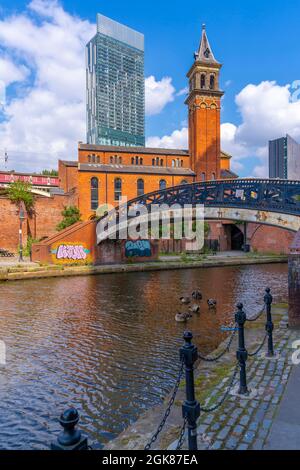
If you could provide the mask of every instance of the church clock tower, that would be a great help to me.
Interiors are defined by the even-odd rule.
[[[214,56],[207,37],[205,25],[203,25],[201,41],[198,52],[195,55],[195,61],[187,75],[189,79],[189,94],[186,101],[189,111],[189,149],[191,161],[191,167],[196,174],[196,180],[211,180],[220,178],[220,122],[221,100],[223,93],[219,88],[219,76],[222,65],[218,63]]]

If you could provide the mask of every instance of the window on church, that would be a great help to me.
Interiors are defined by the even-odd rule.
[[[201,89],[204,89],[205,88],[206,76],[205,74],[201,74]]]
[[[137,184],[137,196],[140,196],[144,194],[144,180],[142,179],[138,179]]]
[[[131,164],[134,165],[135,159],[134,161],[134,157],[132,157],[131,160]]]
[[[97,210],[99,203],[98,191],[99,185],[98,178],[94,177],[92,178],[91,179],[91,210]]]
[[[172,167],[175,167],[175,160],[172,160]]]
[[[100,161],[100,157],[98,155],[96,158],[96,161],[99,165]]]
[[[152,162],[152,166],[155,166],[155,159],[153,157]]]
[[[143,158],[140,158],[140,165],[143,165]]]
[[[201,175],[201,180],[204,181],[206,180],[206,175],[204,171]]]
[[[119,164],[122,164],[122,157],[119,157]]]
[[[119,201],[121,199],[122,195],[122,180],[120,178],[116,178],[114,182],[114,195],[115,201]]]
[[[91,163],[91,155],[88,155],[88,163]]]
[[[110,159],[110,163],[113,164],[114,160],[114,159],[111,155]]]
[[[162,158],[160,161],[160,166],[164,166],[163,165],[164,162]]]
[[[216,179],[216,175],[213,171],[212,176],[212,180],[215,180]]]
[[[166,189],[166,187],[167,185],[165,180],[160,180],[159,185],[159,189],[162,190]]]
[[[210,89],[213,90],[215,89],[215,75],[211,74],[213,75],[210,75]]]

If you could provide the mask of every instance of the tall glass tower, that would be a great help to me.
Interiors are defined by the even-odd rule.
[[[144,133],[145,121],[144,48],[144,35],[110,19],[98,13],[97,18],[97,33],[89,42],[86,47],[86,81],[87,103],[87,143],[99,145],[130,146],[145,146],[145,137]]]

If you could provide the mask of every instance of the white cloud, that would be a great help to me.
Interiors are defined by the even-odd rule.
[[[66,13],[57,1],[45,0],[33,0],[28,7],[28,12],[4,18],[0,22],[0,41],[5,52],[15,59],[11,67],[14,80],[26,80],[29,68],[33,77],[21,96],[14,97],[5,107],[5,120],[0,123],[0,134],[1,150],[6,147],[8,151],[10,168],[39,170],[45,167],[57,167],[57,157],[76,158],[78,140],[85,140],[85,69],[84,46],[95,31],[95,26]]]
[[[18,66],[13,63],[9,58],[4,57],[0,57],[0,81],[4,82],[5,86],[8,86],[13,83],[17,82],[24,81],[30,72],[28,68],[23,65]]]
[[[186,87],[182,89],[177,92],[176,95],[178,97],[185,95],[187,95],[189,91],[189,89],[190,88]]]
[[[160,137],[155,136],[147,138],[146,145],[148,147],[160,148],[181,149],[188,149],[188,128],[184,127],[180,130],[173,131],[171,135],[166,135],[160,138]]]
[[[172,84],[172,79],[169,77],[164,77],[159,81],[156,80],[154,76],[149,76],[145,81],[145,100],[146,114],[150,116],[150,115],[154,115],[159,114],[168,103],[174,101],[175,88]]]
[[[293,99],[293,90],[290,85],[281,86],[273,81],[264,81],[257,85],[249,84],[236,96],[236,104],[241,117],[241,124],[237,125],[228,122],[221,125],[221,133],[222,149],[233,155],[232,163],[232,169],[237,172],[243,172],[247,166],[255,177],[268,176],[268,141],[283,136],[287,133],[300,142],[300,102]],[[148,138],[148,142],[155,143],[161,147],[179,146],[186,147],[187,143],[187,129],[182,129],[174,132],[169,136]],[[180,135],[180,140],[175,136]]]

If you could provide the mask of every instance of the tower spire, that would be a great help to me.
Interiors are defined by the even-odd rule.
[[[195,60],[199,62],[202,62],[208,64],[216,64],[218,63],[216,59],[215,58],[209,43],[206,32],[206,27],[205,22],[202,26],[202,34],[198,52],[195,53]]]

